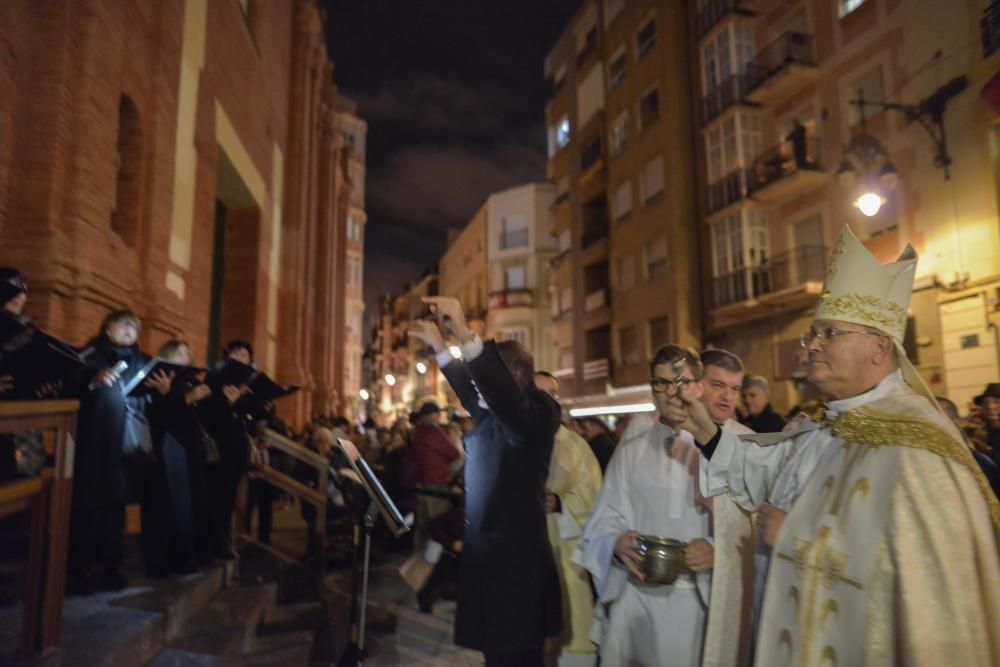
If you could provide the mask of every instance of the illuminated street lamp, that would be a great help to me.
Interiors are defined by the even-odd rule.
[[[417,362],[416,367],[417,372],[421,375],[424,375],[427,371],[427,367],[425,363],[423,362]]]
[[[362,388],[359,392],[359,397],[360,395],[361,400],[365,401],[369,400],[370,396],[369,391],[368,393],[367,389]]]
[[[385,380],[387,384],[391,387],[395,385],[396,383],[396,377],[392,374],[390,373],[385,375]]]
[[[844,158],[837,172],[838,181],[844,188],[853,189],[860,173],[863,181],[853,205],[865,216],[872,217],[878,214],[887,200],[885,195],[895,190],[899,180],[899,170],[889,159],[888,152],[878,139],[867,133],[865,108],[869,106],[904,113],[909,123],[916,122],[925,128],[935,145],[934,165],[942,168],[946,180],[950,179],[951,158],[948,152],[943,116],[947,102],[967,88],[967,79],[963,76],[952,80],[939,88],[929,97],[914,105],[884,102],[870,102],[864,99],[863,89],[858,91],[858,98],[849,102],[859,108],[860,132],[852,138],[844,151]],[[876,175],[872,170],[879,161],[881,165]]]

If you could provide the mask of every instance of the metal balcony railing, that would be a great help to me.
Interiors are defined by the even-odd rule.
[[[758,266],[741,268],[713,279],[713,305],[717,308],[757,298],[762,295],[798,286],[810,281],[822,281],[825,277],[827,250],[824,246],[809,245],[798,247],[786,253],[782,253],[764,261]]]
[[[813,36],[796,32],[787,32],[757,54],[756,58],[747,65],[748,91],[754,90],[762,85],[772,77],[786,67],[793,64],[806,65],[815,65],[812,46]]]
[[[985,10],[980,23],[983,52],[984,58],[990,56],[1000,48],[1000,0],[994,0]]]
[[[707,195],[707,208],[709,214],[714,213],[746,197],[752,189],[753,177],[753,171],[745,168],[738,168],[708,186]]]
[[[744,102],[747,93],[750,89],[750,80],[746,75],[738,74],[729,77],[711,90],[708,94],[703,97],[702,104],[703,124],[707,124],[720,115],[737,104]]]
[[[724,18],[731,13],[746,15],[751,15],[751,13],[742,8],[743,0],[706,0],[703,4],[702,8],[697,17],[697,26],[699,40],[707,34]]]
[[[793,174],[798,171],[823,171],[822,149],[820,137],[806,137],[801,142],[785,141],[771,148],[755,158],[747,183],[748,192],[752,193]]]

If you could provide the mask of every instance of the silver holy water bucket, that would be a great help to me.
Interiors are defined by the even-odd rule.
[[[640,557],[639,566],[645,576],[644,583],[667,585],[674,583],[680,573],[686,569],[683,560],[683,553],[686,543],[670,538],[652,535],[640,535],[634,541],[635,549]]]

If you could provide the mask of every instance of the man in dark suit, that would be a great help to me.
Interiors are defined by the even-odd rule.
[[[483,343],[467,324],[457,299],[433,296],[425,299],[446,333],[432,320],[417,321],[410,335],[427,343],[436,353],[439,366],[476,425],[463,439],[467,453],[465,472],[465,520],[458,606],[455,625],[455,643],[484,652],[487,667],[507,665],[525,667],[542,666],[545,637],[560,634],[562,618],[558,576],[546,531],[545,485],[555,434],[560,424],[560,409],[555,400],[534,386],[532,356],[518,343],[511,341]],[[464,361],[453,358],[445,334],[457,338]]]

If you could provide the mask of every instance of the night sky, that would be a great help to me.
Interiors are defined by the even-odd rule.
[[[546,155],[544,109],[550,91],[543,77],[544,59],[579,5],[580,0],[324,0],[328,10],[328,53],[335,66],[334,77],[340,93],[357,101],[359,114],[368,124],[366,204],[368,223],[366,236],[365,297],[370,306],[379,294],[395,291],[436,263],[445,247],[447,229],[463,227],[490,193],[526,182],[545,180]]]

